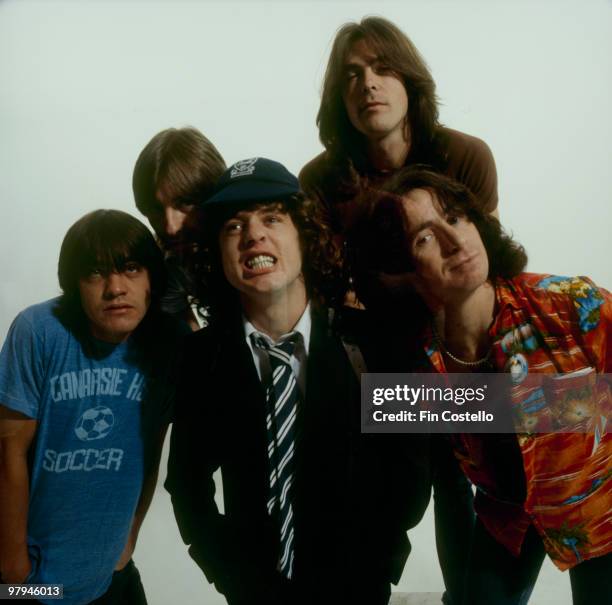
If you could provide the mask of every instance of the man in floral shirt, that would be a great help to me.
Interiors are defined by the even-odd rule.
[[[509,372],[512,378],[511,400],[517,434],[503,435],[463,434],[454,436],[455,452],[466,475],[478,489],[474,505],[478,516],[464,598],[464,604],[520,605],[527,603],[546,552],[561,571],[569,568],[574,604],[612,602],[612,439],[606,425],[611,419],[609,385],[596,375],[611,372],[612,364],[608,343],[612,341],[612,296],[588,279],[523,273],[527,258],[524,249],[504,233],[497,220],[481,212],[467,188],[443,176],[423,170],[406,169],[389,180],[379,198],[372,200],[352,233],[351,242],[357,261],[357,287],[401,285],[414,311],[410,318],[421,326],[422,371],[443,373],[484,372]],[[534,386],[533,374],[548,375]]]

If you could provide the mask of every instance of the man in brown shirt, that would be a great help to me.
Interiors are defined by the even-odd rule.
[[[404,33],[392,23],[377,17],[367,17],[360,23],[349,23],[340,28],[334,41],[324,80],[321,103],[317,117],[320,139],[326,150],[303,167],[299,179],[306,193],[319,199],[330,209],[337,230],[344,231],[350,222],[351,206],[359,194],[383,181],[398,168],[413,164],[424,164],[461,182],[470,188],[486,211],[497,214],[497,177],[495,164],[491,151],[483,140],[439,125],[434,81],[420,53]]]

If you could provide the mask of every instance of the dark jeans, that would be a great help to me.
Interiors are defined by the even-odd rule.
[[[447,605],[459,605],[464,590],[468,567],[468,558],[465,554],[469,552],[475,520],[473,504],[474,497],[470,483],[464,475],[454,454],[450,441],[445,436],[432,436],[431,441],[431,451],[436,545],[438,557],[446,591],[442,601]]]
[[[91,603],[91,605],[147,605],[146,597],[139,573],[132,559],[122,570],[114,572],[111,584],[106,593]]]
[[[111,583],[106,593],[94,601],[89,605],[147,605],[146,597],[144,592],[139,573],[133,561],[131,559],[122,570],[114,572]],[[10,600],[0,599],[0,603],[14,604],[16,600]],[[29,603],[41,603],[38,601],[26,601]],[[61,604],[61,600],[56,601]]]
[[[492,537],[478,519],[475,527],[466,590],[463,601],[463,605],[527,605],[546,553],[542,541],[534,527],[530,527],[526,535],[519,558],[515,557]],[[573,601],[573,605],[603,605],[612,602],[612,553],[600,557],[584,561],[569,571]]]

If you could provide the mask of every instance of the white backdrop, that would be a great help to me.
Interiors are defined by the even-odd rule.
[[[215,142],[228,163],[257,154],[280,160],[295,172],[320,150],[315,123],[321,79],[334,31],[342,22],[375,13],[393,20],[411,36],[427,60],[437,82],[443,123],[485,139],[493,150],[498,166],[501,219],[528,248],[531,271],[592,275],[602,286],[612,287],[608,242],[612,213],[612,179],[610,141],[612,134],[612,5],[609,0],[472,1],[408,0],[401,2],[133,2],[0,0],[0,197],[3,219],[0,302],[0,339],[20,308],[58,293],[55,275],[60,242],[69,225],[87,211],[101,207],[117,207],[136,213],[131,196],[131,173],[137,154],[154,133],[168,126],[194,125]]]
[[[315,123],[322,75],[335,29],[346,21],[374,13],[391,19],[408,33],[426,58],[438,85],[442,123],[486,139],[498,163],[501,220],[529,250],[531,271],[590,275],[604,287],[612,287],[609,243],[612,212],[612,171],[610,165],[612,129],[612,3],[608,0],[473,0],[469,1],[409,0],[398,2],[232,2],[58,1],[0,0],[0,199],[2,206],[0,340],[20,308],[58,294],[55,272],[60,242],[69,225],[86,212],[99,207],[117,207],[137,214],[131,196],[131,172],[138,153],[153,134],[166,127],[192,125],[202,130],[218,147],[228,164],[254,154],[280,160],[295,172],[320,150]]]

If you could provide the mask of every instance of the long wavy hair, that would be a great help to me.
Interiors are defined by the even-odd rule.
[[[340,300],[345,290],[346,277],[341,253],[333,238],[325,212],[318,203],[311,200],[301,192],[286,199],[267,203],[252,203],[238,204],[218,209],[204,207],[204,238],[202,242],[205,260],[201,276],[204,281],[205,301],[210,308],[211,322],[215,322],[219,316],[234,313],[240,309],[239,293],[228,282],[223,271],[218,238],[223,224],[242,210],[253,210],[273,203],[290,216],[298,232],[302,257],[302,269],[308,298],[319,304],[334,305]]]
[[[356,42],[364,39],[372,50],[403,82],[409,99],[408,119],[411,135],[411,156],[421,157],[434,140],[439,116],[434,80],[422,56],[412,42],[396,25],[381,17],[366,17],[360,23],[350,22],[342,26],[336,34],[324,78],[320,105],[317,117],[320,140],[333,158],[348,158],[358,167],[365,159],[365,137],[354,128],[348,116],[343,98],[343,94],[346,83],[346,72],[345,63],[349,52]]]
[[[383,185],[376,193],[361,201],[359,215],[348,236],[351,263],[357,294],[368,307],[384,307],[387,301],[395,296],[413,298],[417,295],[412,291],[391,293],[380,280],[380,274],[399,274],[413,271],[414,267],[406,238],[406,225],[401,206],[402,198],[415,189],[424,189],[435,195],[445,212],[465,217],[475,225],[483,242],[489,261],[489,279],[514,277],[523,271],[527,263],[527,255],[525,249],[504,231],[498,219],[481,210],[474,196],[469,189],[457,181],[419,166],[414,166],[400,170]]]

